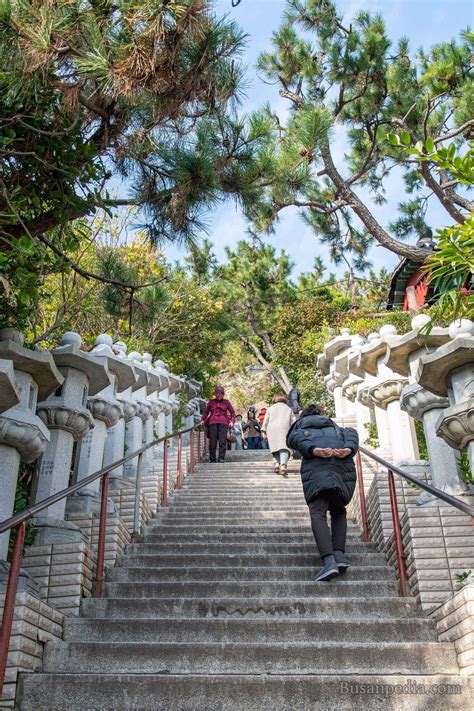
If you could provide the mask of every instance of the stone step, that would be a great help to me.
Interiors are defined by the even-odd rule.
[[[221,581],[216,582],[200,581],[163,581],[159,583],[149,582],[134,583],[130,582],[107,582],[105,586],[105,593],[107,597],[154,598],[175,596],[180,597],[233,597],[237,596],[264,597],[283,596],[316,597],[329,595],[356,596],[385,596],[397,593],[395,582],[390,579],[379,581],[353,581],[346,575],[320,585],[312,581],[248,581],[242,573],[242,580],[229,582]]]
[[[250,512],[244,509],[240,512],[231,511],[213,511],[209,512],[196,510],[195,512],[171,510],[164,515],[163,523],[168,525],[171,523],[181,524],[190,522],[194,524],[200,523],[219,523],[226,522],[230,525],[250,524],[255,523],[259,524],[266,521],[283,520],[289,523],[299,523],[309,520],[309,513],[307,508],[299,511],[291,510],[259,510]]]
[[[363,596],[351,597],[340,591],[338,596],[328,597],[328,592],[323,589],[322,594],[317,597],[252,597],[248,595],[244,597],[229,596],[187,597],[180,596],[153,598],[85,598],[82,602],[82,614],[86,617],[114,619],[177,617],[197,617],[209,619],[220,618],[229,619],[269,618],[273,619],[288,618],[292,619],[322,616],[328,619],[341,619],[346,622],[359,617],[369,617],[379,620],[387,618],[402,618],[417,619],[419,611],[413,598],[402,598],[390,593],[384,596],[369,598]]]
[[[234,524],[230,525],[216,523],[216,524],[205,523],[201,525],[167,523],[164,522],[160,524],[159,529],[162,534],[183,533],[193,534],[194,531],[197,534],[205,533],[214,534],[227,534],[235,536],[242,534],[266,534],[270,533],[281,534],[292,534],[296,535],[308,533],[309,528],[308,523],[296,523],[292,525],[284,523],[276,523],[268,522],[267,524],[263,523]]]
[[[126,620],[87,618],[70,618],[65,621],[64,641],[113,642],[139,643],[150,642],[252,642],[256,640],[262,643],[325,641],[352,642],[432,642],[437,640],[435,623],[427,619],[394,619],[374,620],[370,617],[354,619],[349,624],[344,620],[312,619],[206,619],[168,617],[160,619],[130,618]]]
[[[308,525],[303,532],[286,532],[274,531],[268,527],[263,531],[259,529],[253,532],[235,533],[225,527],[214,529],[210,531],[184,531],[174,528],[170,530],[164,527],[160,529],[161,533],[150,534],[145,537],[143,546],[157,546],[162,544],[196,542],[202,545],[218,541],[223,546],[231,543],[240,544],[248,543],[257,545],[269,543],[280,543],[307,544],[312,545],[316,550],[316,544]],[[370,544],[362,542],[359,536],[348,536],[347,550],[357,548],[365,548],[372,549]]]
[[[208,552],[221,553],[252,553],[259,554],[312,552],[317,554],[316,544],[310,535],[303,537],[297,537],[286,535],[273,535],[259,536],[239,536],[238,540],[233,536],[229,535],[223,539],[224,533],[217,537],[208,534],[204,536],[194,535],[177,535],[171,534],[167,536],[163,534],[161,538],[156,540],[152,543],[132,544],[127,547],[127,554],[132,555],[136,553],[147,555],[163,552],[161,548],[178,552],[199,552],[204,553]],[[353,541],[347,548],[347,553],[349,557],[354,553],[360,554],[377,552],[375,548],[360,541]]]
[[[265,566],[216,566],[212,567],[194,566],[181,567],[177,566],[151,566],[146,563],[140,566],[133,560],[133,565],[116,567],[110,570],[107,577],[108,581],[117,582],[135,582],[190,581],[241,581],[245,579],[251,581],[311,581],[320,565],[275,567]],[[350,576],[350,580],[364,580],[369,581],[394,579],[395,574],[385,566],[375,566],[371,565],[363,567],[352,567],[345,576]]]
[[[379,672],[363,675],[332,673],[328,675],[292,675],[288,674],[252,675],[229,674],[211,675],[135,674],[131,675],[105,674],[23,674],[20,681],[20,708],[24,711],[38,711],[45,708],[45,700],[52,700],[49,708],[58,711],[83,711],[87,709],[139,709],[145,711],[168,709],[175,711],[248,711],[257,708],[262,711],[307,711],[312,708],[327,711],[393,710],[408,711],[428,709],[432,711],[465,711],[474,705],[474,679],[445,674],[433,675],[414,674],[412,669],[407,675],[383,675]],[[449,690],[445,693],[437,692],[440,686]],[[418,695],[413,692],[418,687]]]
[[[118,557],[117,566],[178,566],[184,568],[191,566],[247,566],[251,565],[270,568],[274,567],[279,568],[286,566],[321,566],[321,560],[318,554],[314,551],[306,554],[299,553],[289,554],[275,553],[271,555],[250,553],[239,554],[229,553],[203,553],[199,552],[189,553],[170,553],[142,554],[136,553],[132,555],[124,554]],[[363,554],[351,553],[349,559],[352,565],[371,568],[373,566],[384,566],[386,571],[392,570],[386,566],[384,557],[381,553],[372,552]]]
[[[119,673],[124,674],[147,673],[186,673],[221,674],[225,673],[262,674],[319,674],[330,673],[337,669],[340,674],[370,674],[375,669],[380,673],[413,673],[414,663],[418,674],[456,674],[458,670],[454,648],[452,644],[425,642],[382,643],[328,642],[286,642],[278,645],[258,642],[202,643],[177,642],[172,643],[74,642],[55,641],[46,645],[43,666],[44,672],[81,673]]]

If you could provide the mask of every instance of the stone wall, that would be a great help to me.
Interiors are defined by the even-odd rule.
[[[59,611],[65,614],[78,615],[82,597],[91,597],[96,565],[96,556],[87,543],[81,542],[71,542],[73,543],[35,545],[25,548],[22,566],[35,580],[40,587],[40,598]]]
[[[62,638],[64,615],[54,607],[38,599],[27,591],[22,591],[17,593],[13,625],[8,657],[4,690],[0,703],[0,708],[13,708],[14,704],[18,674],[22,672],[33,672],[41,669],[43,650],[44,644],[49,640]],[[2,615],[5,595],[0,593],[0,613]]]
[[[457,653],[457,658],[460,669],[461,675],[474,675],[474,581],[463,587],[444,603],[433,611],[431,616],[436,620],[439,640],[443,642],[454,642]]]

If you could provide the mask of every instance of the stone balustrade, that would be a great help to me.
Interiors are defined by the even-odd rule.
[[[378,441],[377,453],[444,491],[468,501],[472,499],[459,465],[459,452],[467,451],[472,473],[474,448],[474,324],[467,320],[456,321],[448,328],[428,328],[430,317],[418,314],[412,321],[412,331],[398,336],[393,326],[386,326],[368,336],[366,343],[355,334],[350,345],[347,331],[330,341],[318,361],[318,366],[335,401],[336,419],[340,424],[348,424],[347,413],[340,396],[355,404],[355,418],[361,442],[367,442],[365,423],[376,420]],[[426,610],[440,604],[456,592],[456,575],[474,568],[474,533],[468,516],[396,477],[396,485],[410,589]],[[385,470],[367,457],[363,457],[365,498],[371,538],[391,561],[395,561],[390,504]],[[422,422],[430,465],[420,460],[414,425],[416,420]],[[349,509],[354,518],[361,519],[357,494]],[[366,409],[359,411],[357,403]]]

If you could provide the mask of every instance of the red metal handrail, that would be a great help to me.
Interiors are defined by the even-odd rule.
[[[24,545],[26,524],[22,521],[18,526],[16,533],[12,554],[7,586],[5,597],[0,638],[0,701],[2,696],[9,648],[14,615],[14,610],[19,579],[21,562],[21,555]]]
[[[182,436],[180,433],[178,436],[177,460],[177,487],[179,490],[182,486]]]
[[[95,593],[98,597],[102,594],[105,568],[105,543],[107,523],[107,498],[109,473],[114,469],[139,456],[137,476],[137,491],[140,487],[139,480],[141,473],[141,467],[143,463],[143,453],[152,447],[164,442],[165,452],[164,469],[167,473],[167,440],[178,435],[180,441],[182,434],[189,432],[194,443],[194,427],[156,439],[144,445],[139,449],[123,457],[74,484],[31,506],[0,523],[0,534],[17,527],[8,578],[0,634],[0,700],[2,695],[13,621],[16,596],[20,574],[21,560],[24,543],[26,521],[50,506],[85,487],[98,479],[102,479],[101,503],[98,540],[97,563],[95,582]],[[134,524],[134,534],[138,534],[138,526]],[[192,459],[194,473],[194,456]]]
[[[194,441],[194,429],[193,429],[190,434],[190,465],[189,469],[190,475],[194,475],[195,466],[195,462]]]
[[[403,544],[398,506],[397,498],[393,473],[389,468],[388,473],[388,479],[392,519],[397,565],[399,575],[400,591],[400,595],[404,597],[408,596],[408,587],[406,566],[404,549]]]
[[[365,494],[362,465],[360,451],[358,450],[356,454],[356,463],[358,486],[360,506],[361,513],[362,535],[363,541],[367,542],[369,538],[368,521],[366,507]]]
[[[163,454],[163,478],[162,501],[162,506],[167,508],[168,504],[168,442],[165,440],[163,444],[164,449]]]
[[[408,582],[406,566],[406,556],[404,550],[396,490],[394,479],[394,473],[454,507],[469,515],[474,526],[474,506],[467,503],[421,480],[394,464],[390,463],[375,453],[361,446],[356,455],[357,472],[361,510],[361,521],[364,540],[369,540],[369,531],[363,483],[363,467],[360,452],[369,457],[387,469],[395,550],[400,584],[400,596],[408,596]]]

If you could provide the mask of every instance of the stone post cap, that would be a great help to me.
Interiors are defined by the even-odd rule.
[[[449,333],[449,337],[453,340],[459,337],[465,337],[474,336],[474,322],[468,319],[457,319],[450,324],[448,329]]]
[[[342,387],[342,390],[344,397],[353,402],[355,402],[358,390],[359,385],[363,382],[363,378],[361,378],[353,374],[351,374],[348,379],[346,379]]]
[[[334,358],[333,373],[334,378],[340,381],[340,385],[347,378],[349,374],[348,365],[348,359],[349,351],[338,355]]]
[[[387,324],[380,328],[378,333],[372,332],[368,337],[368,343],[364,346],[360,347],[360,353],[352,371],[360,376],[362,371],[370,374],[376,376],[378,371],[377,364],[379,360],[386,352],[389,345],[398,341],[399,337],[396,330],[395,325]]]
[[[117,341],[112,344],[112,349],[115,355],[119,358],[126,358],[127,350],[127,345],[125,342],[121,341]]]
[[[474,337],[466,337],[459,335],[453,340],[440,347],[435,351],[421,357],[419,361],[416,376],[416,380],[421,386],[442,397],[448,396],[448,388],[450,384],[450,373],[457,368],[470,364],[474,366]]]
[[[409,416],[416,420],[421,421],[425,413],[434,409],[444,409],[449,406],[449,402],[448,398],[442,398],[425,389],[417,383],[412,383],[404,386],[400,396],[400,409],[408,413]]]
[[[116,355],[112,347],[112,338],[107,334],[100,334],[96,340],[96,344],[92,350],[90,355],[103,358],[108,370],[115,375],[117,384],[117,391],[120,392],[134,385],[137,379],[134,365],[127,359]]]
[[[362,335],[358,334],[354,334],[351,338],[351,348],[357,348],[363,346],[365,343],[365,339]]]
[[[420,334],[419,331],[422,325],[399,338],[396,342],[389,342],[387,348],[387,352],[383,363],[396,372],[407,377],[410,373],[410,362],[409,358],[412,353],[419,351],[421,356],[424,353],[428,353],[449,341],[448,329],[436,327],[432,328],[429,334]],[[420,315],[412,320],[412,327],[414,319],[422,317]]]
[[[71,368],[83,372],[89,381],[88,394],[93,396],[111,384],[110,374],[106,364],[102,363],[93,354],[82,351],[80,347],[82,340],[79,334],[69,332],[64,334],[61,340],[62,345],[50,351],[55,363],[58,368]]]
[[[50,352],[44,351],[35,351],[22,346],[23,339],[22,334],[14,329],[3,329],[0,333],[0,358],[12,362],[14,370],[25,372],[31,375],[35,381],[38,387],[38,400],[42,400],[46,398],[53,392],[57,390],[65,379],[58,369]]]
[[[132,387],[132,391],[138,390],[144,387],[148,387],[149,378],[148,373],[146,366],[142,363],[142,356],[138,351],[133,351],[128,354],[128,361],[132,362],[135,368],[137,379],[135,383]]]
[[[171,395],[175,393],[184,391],[186,387],[186,383],[184,379],[174,374],[170,373],[169,376],[169,394]]]
[[[388,404],[399,399],[403,388],[409,383],[406,379],[402,379],[395,377],[375,384],[369,387],[369,394],[372,401],[376,406],[384,410],[387,409]]]
[[[348,329],[343,329],[340,335],[334,338],[325,345],[324,354],[326,359],[331,362],[340,352],[350,347],[352,338]]]
[[[162,389],[162,384],[164,379],[159,375],[161,374],[152,367],[148,369],[148,375],[147,394],[149,395]]]
[[[190,378],[187,380],[188,392],[193,399],[202,391],[202,382],[199,381],[193,378]],[[183,377],[180,377],[181,382],[183,381]]]
[[[469,443],[474,440],[474,402],[472,399],[458,403],[443,411],[437,421],[435,427],[437,436],[441,437],[448,445],[455,449],[462,450],[466,449]]]
[[[16,386],[13,361],[0,359],[0,413],[16,405],[20,400],[20,395]]]

